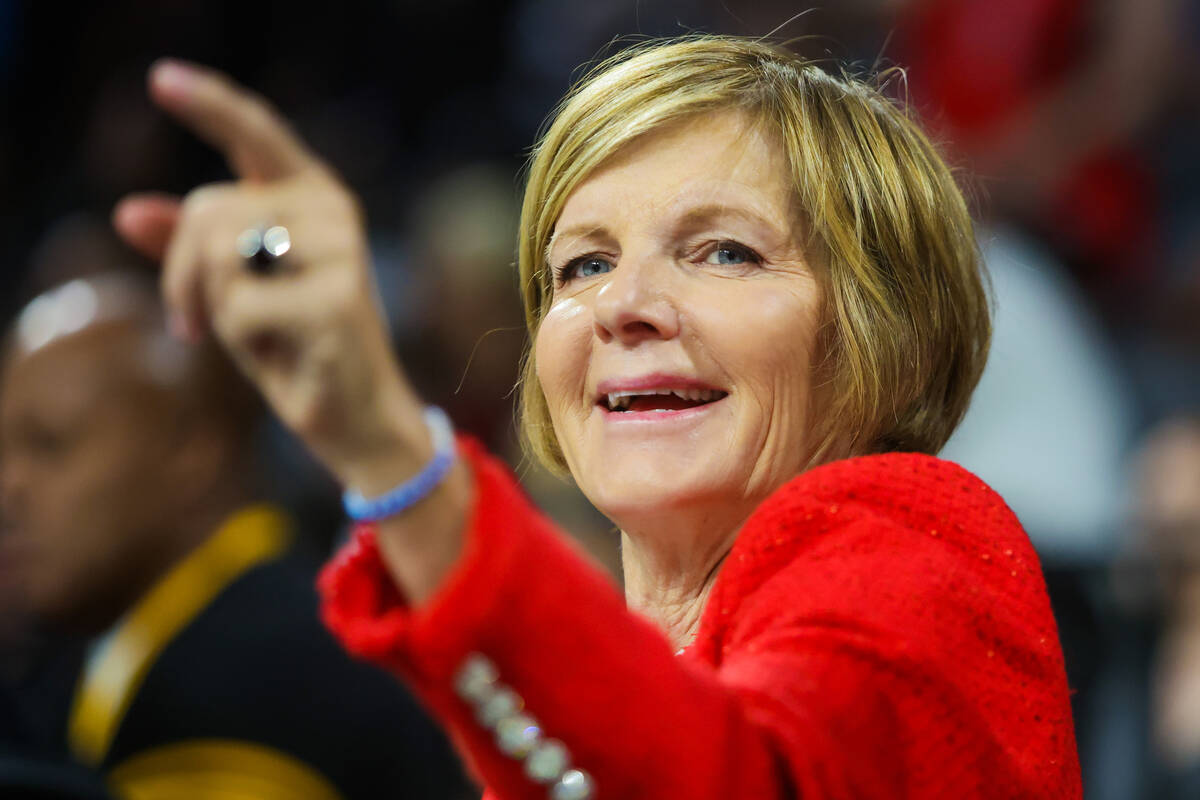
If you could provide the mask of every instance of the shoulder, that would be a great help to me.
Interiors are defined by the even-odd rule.
[[[769,719],[800,720],[799,731],[815,718],[826,733],[830,762],[845,750],[876,758],[886,747],[915,785],[967,787],[960,794],[975,796],[1000,786],[1072,786],[1077,782],[1069,698],[1057,633],[1037,558],[1017,518],[994,491],[958,465],[924,455],[890,454],[837,462],[801,475],[771,496],[747,521],[712,592],[693,655],[713,665],[725,681],[765,697],[756,713]],[[930,764],[962,764],[961,774],[923,772]]]
[[[819,539],[821,531],[843,527],[852,522],[872,521],[954,542],[977,541],[979,532],[986,531],[989,535],[1026,540],[1019,522],[1000,496],[979,478],[953,462],[918,453],[891,453],[841,460],[811,470],[788,482],[763,502],[746,523],[739,544],[754,549],[762,546],[762,541],[783,534],[801,544]],[[818,521],[816,529],[806,523]]]
[[[797,477],[771,495],[746,522],[709,601],[717,606],[710,628],[722,628],[722,638],[737,637],[799,616],[831,615],[914,641],[924,638],[922,631],[971,629],[978,618],[1036,619],[1038,640],[1054,632],[1036,553],[1012,510],[983,481],[952,462],[921,454],[897,453],[854,458],[825,465]]]

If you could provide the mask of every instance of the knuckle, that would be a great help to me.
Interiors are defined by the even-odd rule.
[[[309,170],[295,179],[295,183],[301,191],[309,196],[322,214],[337,213],[341,216],[348,212],[356,212],[358,201],[357,197],[325,164],[313,164]]]
[[[345,232],[357,235],[365,225],[365,212],[359,197],[339,181],[333,181],[326,184],[320,195],[320,213],[322,217]]]
[[[184,218],[189,221],[206,220],[220,213],[222,209],[229,205],[236,190],[233,186],[223,183],[217,183],[200,186],[194,189],[185,196],[183,203],[183,210]]]
[[[205,264],[210,265],[218,265],[238,260],[235,236],[229,236],[223,234],[205,237],[201,243],[202,250],[200,254]]]
[[[280,123],[272,109],[266,106],[264,102],[248,96],[243,109],[242,126],[246,135],[255,140],[269,140],[271,136],[278,127]]]

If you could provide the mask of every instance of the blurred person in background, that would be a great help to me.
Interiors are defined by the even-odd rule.
[[[1144,442],[1138,458],[1136,479],[1137,493],[1136,518],[1142,551],[1154,563],[1159,591],[1159,612],[1149,664],[1149,751],[1143,796],[1166,800],[1200,797],[1200,416],[1177,416],[1157,426]]]
[[[185,348],[167,335],[154,278],[121,265],[120,250],[96,231],[101,224],[63,226],[38,272],[51,287],[24,306],[6,340],[0,389],[0,475],[3,521],[0,537],[0,591],[8,621],[20,617],[53,643],[6,686],[23,730],[13,749],[44,758],[70,757],[98,771],[117,796],[371,798],[386,795],[438,799],[473,795],[443,737],[404,690],[384,674],[347,658],[316,620],[313,559],[292,541],[291,526],[282,509],[264,502],[254,435],[262,410],[256,395],[216,347]]]
[[[989,213],[1019,222],[1046,239],[1090,287],[1107,301],[1127,306],[1131,289],[1144,290],[1159,257],[1159,187],[1151,162],[1136,140],[1160,116],[1174,83],[1184,4],[1175,0],[1038,0],[916,0],[896,5],[897,60],[906,66],[913,99],[964,166],[978,174],[984,183]]]

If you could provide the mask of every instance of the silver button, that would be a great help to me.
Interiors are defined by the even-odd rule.
[[[496,727],[496,740],[498,748],[507,755],[516,758],[524,758],[533,748],[542,734],[536,722],[532,717],[522,714],[517,714],[502,719]]]
[[[478,708],[476,716],[481,725],[490,728],[495,728],[500,721],[521,711],[524,705],[522,698],[506,686],[500,685],[495,690],[491,697],[485,700]]]
[[[548,739],[537,743],[526,759],[524,767],[527,776],[538,783],[547,784],[557,781],[561,776],[564,770],[569,766],[570,756],[566,748],[560,741],[553,739]]]
[[[594,795],[594,785],[590,776],[584,771],[577,769],[570,769],[563,774],[559,780],[552,788],[550,792],[551,800],[590,800]]]
[[[483,703],[493,695],[498,677],[498,671],[495,665],[491,660],[479,653],[471,653],[465,660],[455,679],[455,688],[457,693],[463,700],[476,705]]]

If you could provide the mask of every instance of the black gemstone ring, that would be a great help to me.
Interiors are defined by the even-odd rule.
[[[265,275],[272,273],[277,269],[279,260],[287,253],[291,245],[290,233],[284,226],[257,226],[245,230],[237,238],[236,246],[239,254],[245,261],[247,268],[256,273]]]

